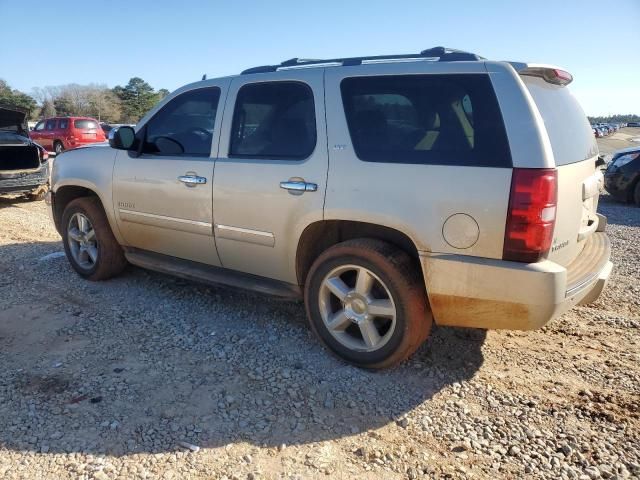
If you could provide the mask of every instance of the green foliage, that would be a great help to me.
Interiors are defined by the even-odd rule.
[[[16,107],[32,112],[37,109],[37,104],[34,98],[20,91],[10,88],[6,81],[0,79],[0,104]]]
[[[135,123],[149,111],[160,99],[164,97],[166,90],[155,91],[149,84],[139,77],[132,77],[126,86],[116,86],[112,91],[120,100],[122,107],[122,114],[121,121],[125,123]]]
[[[640,116],[633,114],[615,114],[617,115],[606,116],[588,117],[588,119],[591,124],[600,123],[621,123],[636,122],[640,121]]]

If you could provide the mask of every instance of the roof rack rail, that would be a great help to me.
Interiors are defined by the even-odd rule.
[[[475,61],[484,60],[484,57],[471,53],[459,50],[442,47],[441,46],[424,50],[416,54],[405,54],[373,56],[327,59],[307,59],[293,58],[285,61],[277,65],[268,65],[255,67],[244,70],[241,74],[265,73],[274,72],[283,68],[290,68],[312,66],[317,66],[325,64],[337,64],[343,66],[351,66],[360,65],[365,62],[378,62],[413,59],[438,58],[439,62],[460,61]]]

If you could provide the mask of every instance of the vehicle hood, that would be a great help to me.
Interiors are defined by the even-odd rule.
[[[640,151],[640,145],[636,146],[634,146],[618,150],[613,153],[613,156],[616,156],[622,154],[630,153],[638,151]]]

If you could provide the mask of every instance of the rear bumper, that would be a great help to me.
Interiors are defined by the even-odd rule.
[[[529,264],[446,254],[424,254],[421,258],[429,300],[436,323],[440,325],[494,329],[532,330],[541,327],[577,304],[586,304],[596,300],[605,287],[613,266],[610,260],[610,243],[604,231],[592,234],[581,255],[566,268],[548,260],[533,264]]]
[[[6,172],[0,173],[0,193],[19,193],[31,191],[47,184],[49,179],[48,170],[48,163],[44,163],[38,170],[18,173],[14,173]]]

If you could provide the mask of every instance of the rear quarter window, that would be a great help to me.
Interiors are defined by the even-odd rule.
[[[362,161],[396,163],[498,167],[512,167],[512,161],[503,122],[494,91],[488,76],[483,74],[454,74],[450,75],[417,75],[354,77],[344,79],[341,84],[341,92],[351,139],[357,155]]]
[[[556,165],[560,166],[582,161],[593,157],[598,154],[597,144],[591,127],[581,106],[567,87],[550,84],[541,78],[530,76],[523,76],[522,78],[532,97],[541,115],[549,137]]]
[[[95,121],[91,120],[81,119],[77,119],[79,120],[74,120],[74,128],[79,129],[97,129],[98,125]]]

